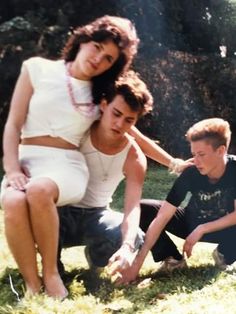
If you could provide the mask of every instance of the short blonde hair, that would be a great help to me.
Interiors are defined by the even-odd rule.
[[[191,127],[189,129],[186,134],[186,137],[189,142],[196,142],[194,141],[204,140],[211,144],[214,149],[218,148],[219,146],[224,145],[228,149],[230,143],[231,137],[231,133],[230,126],[228,122],[220,118],[208,118],[210,119],[205,119],[198,122]]]

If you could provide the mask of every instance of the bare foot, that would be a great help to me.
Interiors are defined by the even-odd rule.
[[[28,296],[32,296],[38,294],[42,291],[42,281],[40,277],[37,278],[39,279],[35,282],[27,282],[25,283],[26,287],[26,291],[25,295]]]
[[[68,296],[68,292],[63,283],[59,275],[60,274],[50,274],[52,275],[47,275],[44,279],[45,291],[47,294],[47,295],[56,299],[62,300],[66,298]]]

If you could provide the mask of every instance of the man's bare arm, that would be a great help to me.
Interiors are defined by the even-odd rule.
[[[110,269],[112,269],[111,273],[112,275],[118,272],[122,269],[126,269],[130,264],[134,257],[135,245],[135,241],[138,233],[140,217],[140,201],[142,194],[142,190],[146,169],[146,159],[140,148],[138,147],[137,143],[134,143],[129,152],[126,159],[123,170],[126,178],[126,183],[124,201],[124,216],[121,228],[122,236],[122,243],[121,247],[111,258],[109,263]]]
[[[166,201],[164,201],[157,215],[150,225],[146,233],[144,243],[142,247],[138,253],[131,266],[127,269],[121,272],[121,277],[117,281],[118,284],[126,284],[131,281],[135,280],[144,261],[149,251],[158,239],[161,233],[166,225],[175,213],[176,207],[172,205]]]

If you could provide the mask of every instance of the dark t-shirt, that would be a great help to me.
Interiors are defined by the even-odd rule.
[[[166,199],[168,202],[177,207],[180,205],[185,198],[188,192],[190,192],[191,196],[186,207],[185,208],[186,218],[195,225],[201,223],[215,220],[234,210],[234,200],[236,200],[236,156],[228,155],[227,158],[227,162],[225,171],[222,177],[215,183],[210,183],[208,177],[205,175],[201,175],[195,166],[189,167],[178,177],[173,186]]]

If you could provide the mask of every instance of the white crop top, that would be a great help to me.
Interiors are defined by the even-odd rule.
[[[49,135],[53,137],[60,137],[69,142],[79,147],[81,139],[94,121],[99,118],[99,107],[95,106],[90,116],[85,115],[73,107],[68,89],[67,83],[66,70],[64,60],[53,61],[39,57],[33,57],[23,62],[22,68],[27,68],[34,91],[30,101],[27,117],[21,133],[21,138]],[[80,80],[70,77],[75,98],[78,103],[92,103],[91,82]]]
[[[125,148],[120,152],[114,155],[109,155],[99,152],[92,144],[90,136],[88,136],[86,140],[82,143],[80,150],[84,155],[89,169],[90,175],[88,184],[86,192],[81,202],[72,206],[85,208],[102,207],[108,207],[112,200],[112,196],[114,193],[118,185],[124,178],[123,169],[126,158],[132,144],[133,139],[129,136],[129,141]],[[106,181],[104,181],[104,175],[107,171],[108,176]]]

